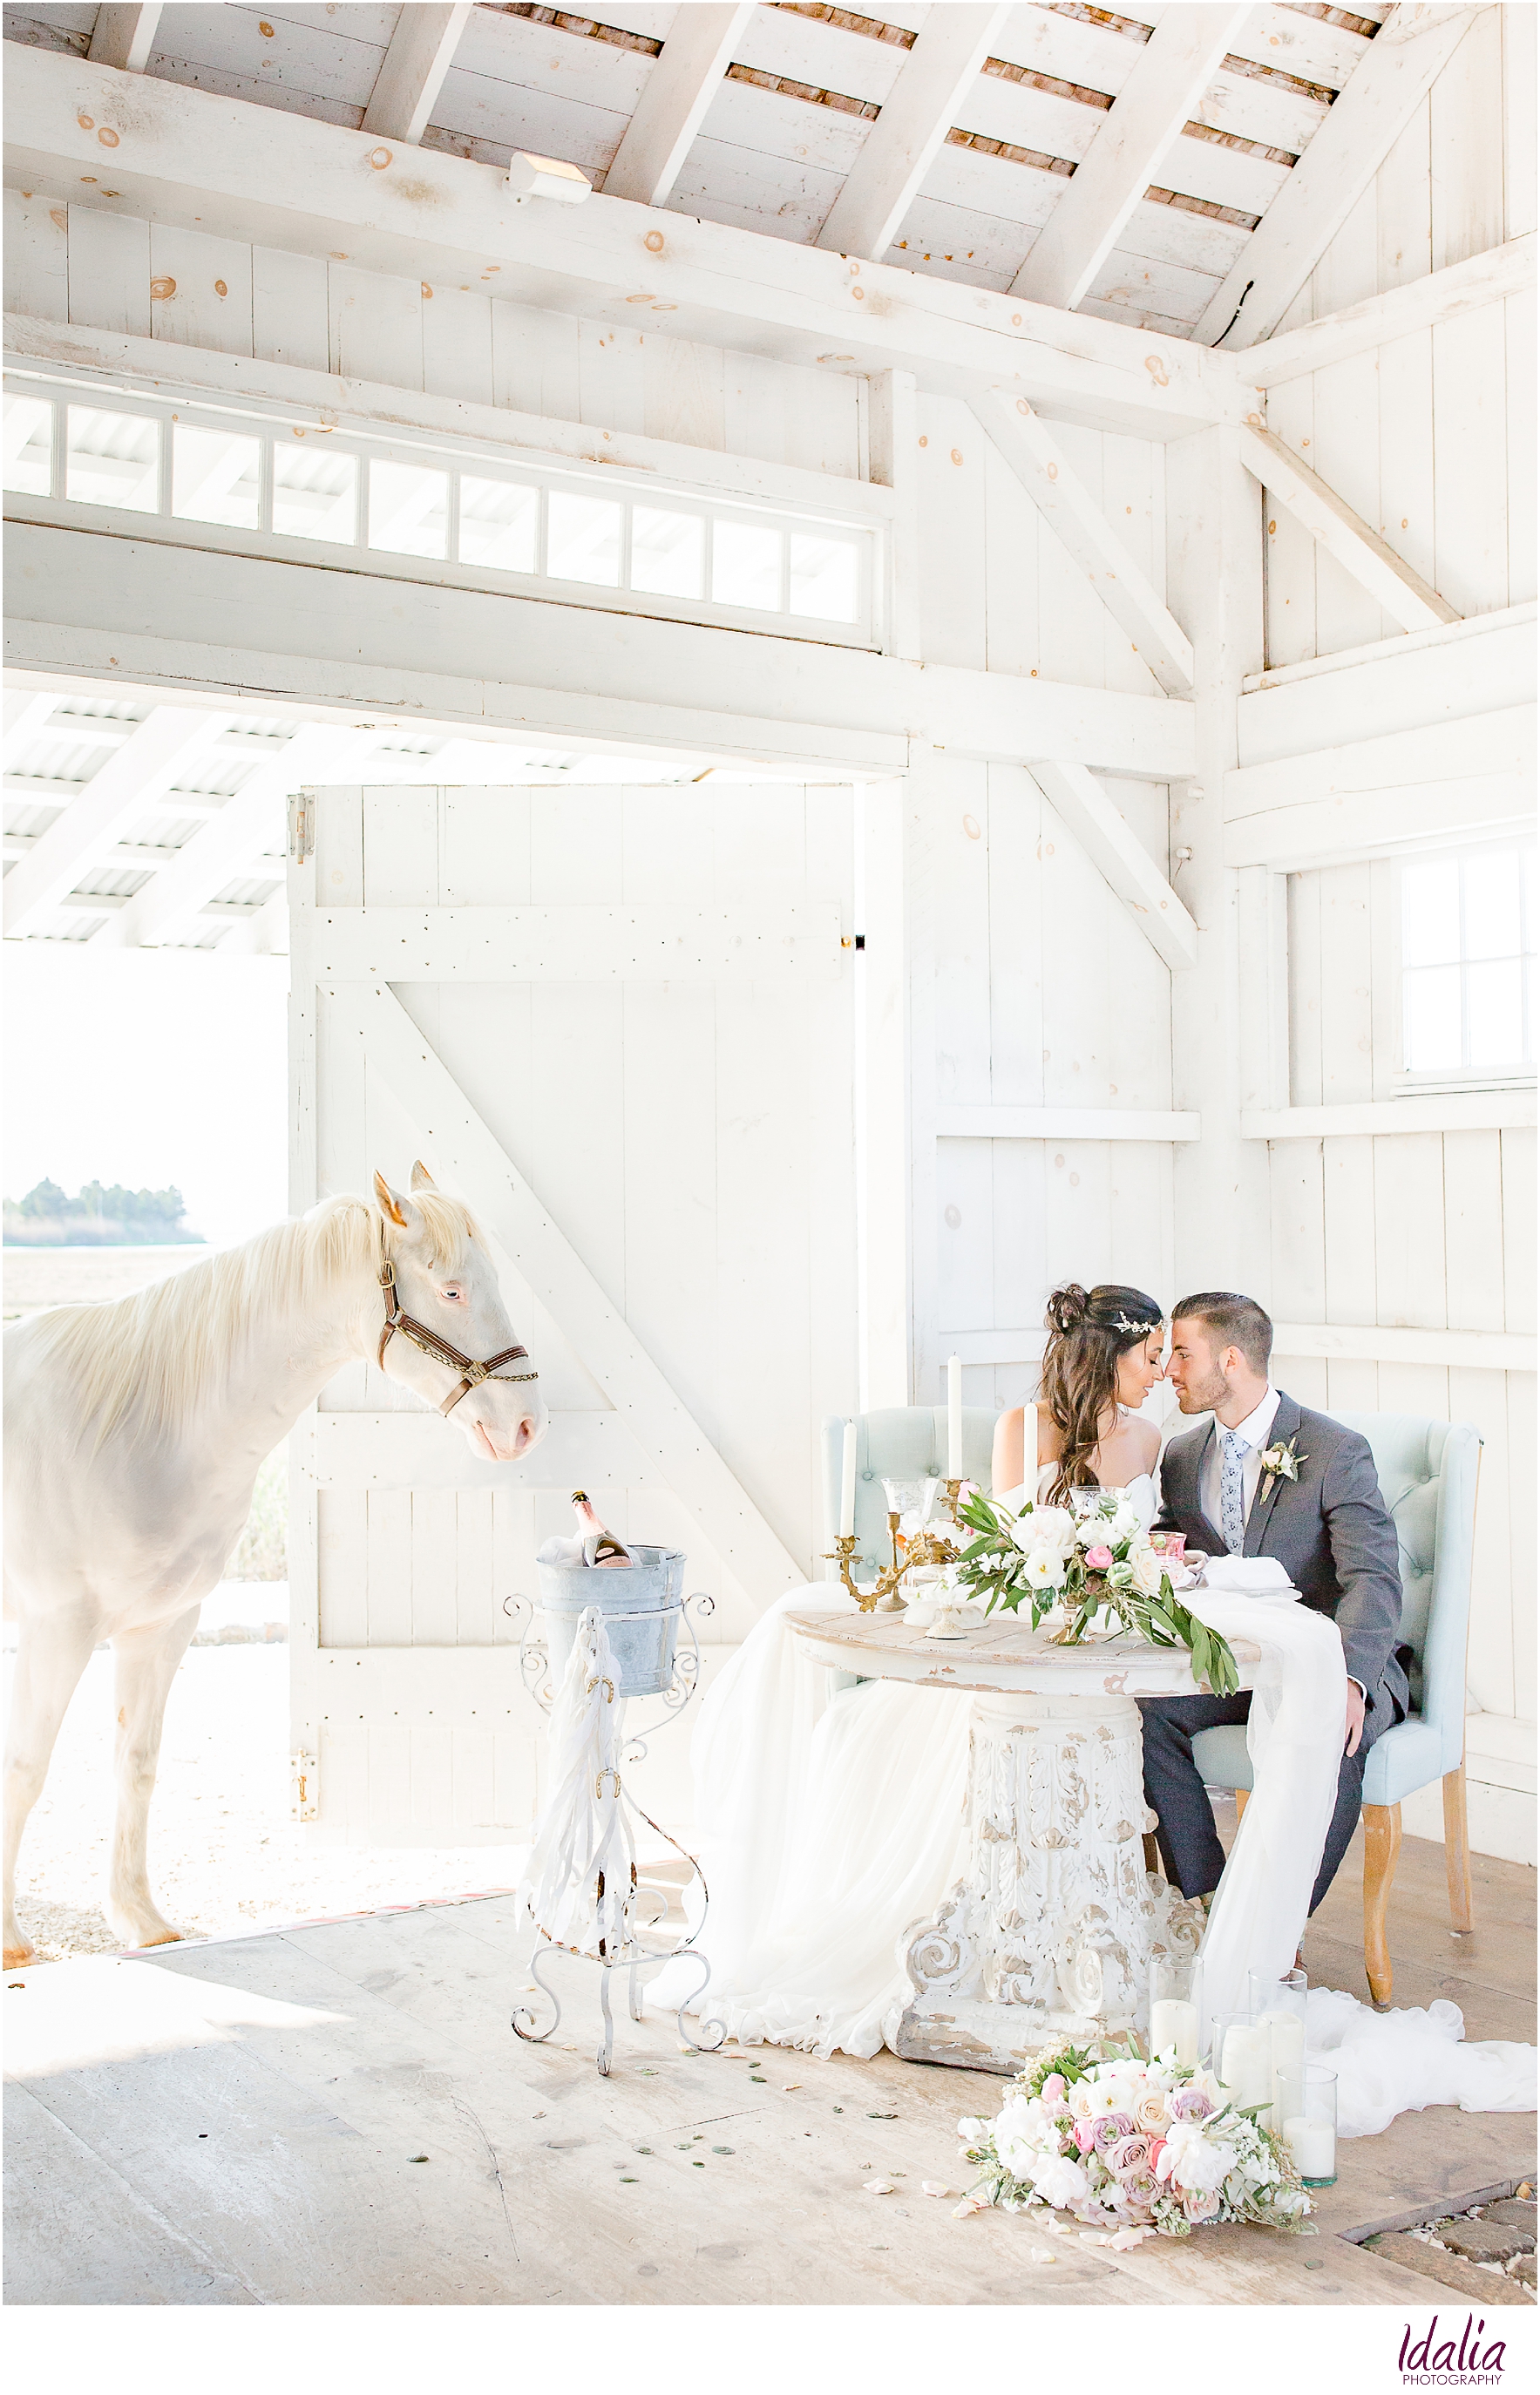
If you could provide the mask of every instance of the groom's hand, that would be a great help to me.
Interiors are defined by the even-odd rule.
[[[1347,1690],[1345,1753],[1349,1756],[1356,1754],[1361,1737],[1365,1713],[1365,1695],[1355,1682],[1349,1680]]]

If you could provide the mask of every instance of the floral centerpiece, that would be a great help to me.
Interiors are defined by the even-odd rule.
[[[1109,2231],[1113,2246],[1126,2248],[1153,2234],[1186,2237],[1197,2224],[1241,2220],[1277,2228],[1298,2228],[1312,2207],[1284,2141],[1259,2124],[1257,2106],[1239,2110],[1207,2070],[1180,2067],[1170,2053],[1145,2059],[1131,2038],[1125,2048],[1093,2051],[1064,2043],[1042,2051],[1015,2083],[994,2122],[964,2118],[959,2124],[966,2159],[979,2167],[981,2177],[961,2209],[1066,2211],[1084,2225]]]
[[[1075,1491],[1081,1509],[1027,1503],[1017,1515],[973,1488],[960,1501],[956,1517],[960,1527],[975,1534],[955,1561],[955,1577],[992,1612],[996,1606],[1015,1612],[1028,1603],[1034,1630],[1058,1607],[1067,1616],[1055,1643],[1079,1644],[1105,1614],[1115,1631],[1127,1630],[1158,1647],[1186,1646],[1191,1653],[1193,1676],[1217,1696],[1233,1695],[1240,1685],[1236,1659],[1227,1641],[1179,1603],[1173,1589],[1169,1564],[1140,1523],[1123,1490],[1097,1489]]]

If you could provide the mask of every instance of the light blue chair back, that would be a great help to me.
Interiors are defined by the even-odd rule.
[[[1404,1605],[1399,1643],[1411,1647],[1411,1710],[1405,1720],[1381,1734],[1370,1751],[1362,1787],[1365,1805],[1389,1806],[1459,1767],[1464,1756],[1467,1658],[1480,1436],[1473,1426],[1412,1415],[1344,1412],[1332,1417],[1368,1439],[1381,1489],[1398,1533]],[[1227,1727],[1198,1733],[1193,1741],[1194,1759],[1209,1786],[1250,1790],[1253,1782],[1243,1727]]]
[[[946,1408],[887,1409],[857,1417],[855,1568],[864,1582],[892,1559],[883,1475],[904,1479],[938,1475],[946,1467],[948,1426]],[[993,1409],[963,1408],[963,1475],[988,1491],[996,1412]],[[827,1417],[822,1431],[826,1548],[832,1552],[838,1528],[844,1418]]]

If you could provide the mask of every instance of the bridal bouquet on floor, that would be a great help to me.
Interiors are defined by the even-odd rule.
[[[1108,2242],[1122,2251],[1152,2235],[1188,2236],[1194,2226],[1230,2220],[1296,2229],[1312,2207],[1293,2158],[1282,2140],[1258,2124],[1256,2107],[1239,2111],[1209,2071],[1179,2066],[1169,2054],[1146,2061],[1133,2046],[1105,2059],[1066,2042],[1042,2053],[1014,2084],[994,2122],[966,2118],[958,2124],[966,2157],[983,2175],[962,2209],[1067,2211],[1084,2226],[1109,2232]]]
[[[1191,1653],[1193,1677],[1220,1698],[1237,1692],[1240,1673],[1228,1641],[1199,1621],[1175,1595],[1168,1559],[1155,1547],[1122,1489],[1077,1489],[1077,1509],[1028,1503],[1017,1515],[973,1489],[959,1505],[956,1519],[975,1536],[957,1559],[956,1577],[992,1612],[996,1606],[1014,1612],[1028,1604],[1034,1631],[1057,1608],[1066,1615],[1055,1643],[1079,1645],[1105,1615],[1114,1630],[1130,1632],[1157,1647],[1186,1646]]]

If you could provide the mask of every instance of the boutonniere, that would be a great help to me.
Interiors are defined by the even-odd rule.
[[[1297,1481],[1299,1465],[1309,1458],[1296,1452],[1297,1434],[1288,1441],[1276,1443],[1259,1455],[1262,1472],[1272,1481],[1281,1479],[1293,1482]]]

